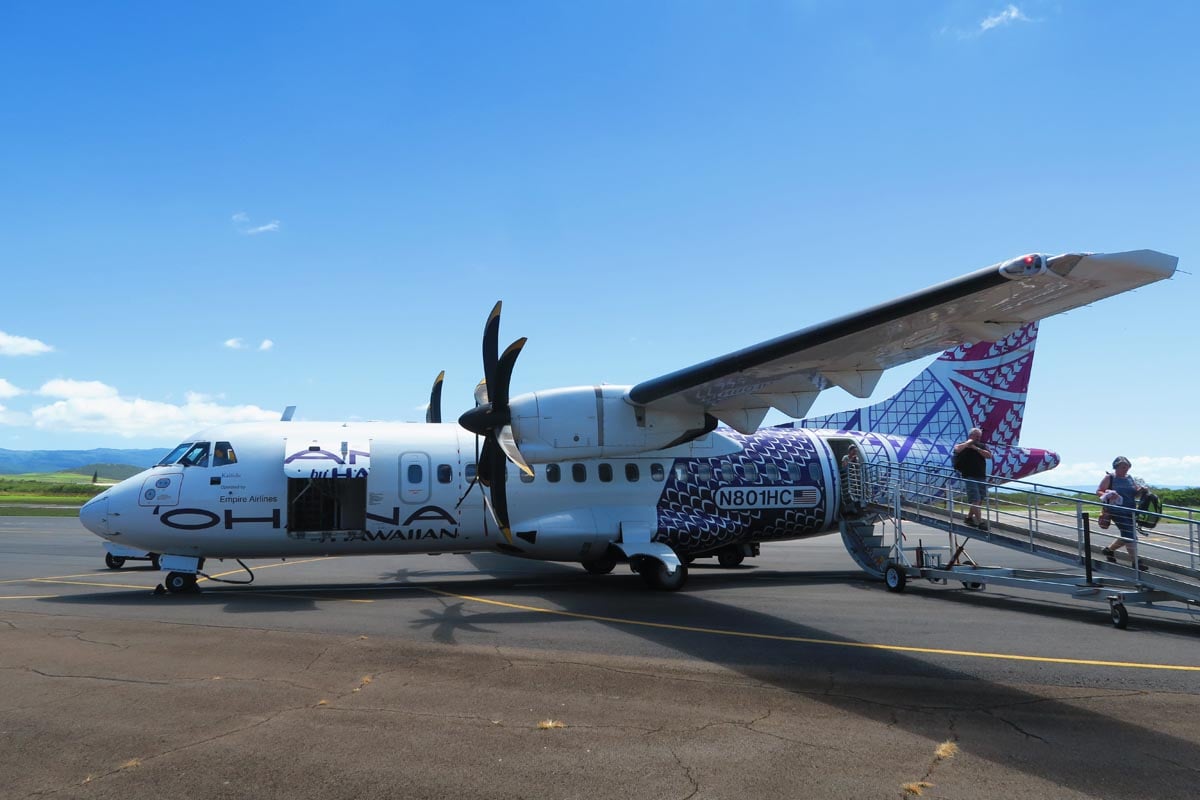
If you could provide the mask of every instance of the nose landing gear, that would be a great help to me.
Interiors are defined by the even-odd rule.
[[[197,578],[196,574],[177,572],[170,572],[163,581],[163,585],[167,592],[174,594],[185,593],[193,593],[198,591],[197,586]]]

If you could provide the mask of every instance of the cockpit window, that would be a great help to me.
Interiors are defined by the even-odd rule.
[[[217,467],[231,465],[237,463],[237,458],[234,451],[229,442],[217,442],[213,452],[213,466]]]
[[[179,463],[184,466],[203,467],[207,467],[209,462],[209,456],[210,442],[197,442],[179,459]]]
[[[179,445],[160,461],[156,466],[175,464],[181,456],[191,448],[193,443],[186,442]]]

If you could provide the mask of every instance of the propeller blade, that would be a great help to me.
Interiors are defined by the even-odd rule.
[[[498,343],[501,307],[503,302],[498,300],[491,312],[485,325],[482,348],[484,369],[484,382],[494,385],[496,369],[498,358]]]
[[[507,458],[526,474],[533,478],[534,473],[523,457],[516,443],[510,425],[505,425],[496,434],[496,442]]]
[[[495,379],[489,390],[493,407],[507,412],[510,395],[510,382],[515,363],[527,340],[523,337],[509,345],[499,359],[494,371]]]
[[[431,391],[430,400],[426,415],[426,423],[442,423],[441,406],[441,397],[445,372],[443,369],[439,374],[435,380]]]
[[[475,388],[474,392],[475,406],[477,407],[486,404],[490,402],[488,394],[486,379],[481,379]]]
[[[490,490],[485,496],[495,521],[508,542],[512,543],[511,531],[509,522],[506,485],[507,473],[507,461],[505,453],[495,442],[493,437],[489,436],[484,443],[480,464],[480,482]],[[483,469],[486,463],[486,477]]]
[[[492,469],[494,461],[493,452],[496,448],[492,436],[487,436],[484,440],[482,451],[477,458],[477,478],[484,487],[490,487],[492,484]]]

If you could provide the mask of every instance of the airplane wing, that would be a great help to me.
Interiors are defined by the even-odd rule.
[[[795,419],[804,416],[820,391],[835,385],[862,399],[871,395],[883,370],[966,342],[995,341],[1028,323],[1172,276],[1179,259],[1150,249],[1111,254],[1030,255],[997,264],[889,302],[770,340],[638,384],[629,390],[628,399],[637,405],[673,409],[701,409],[743,433],[753,433],[772,406]]]

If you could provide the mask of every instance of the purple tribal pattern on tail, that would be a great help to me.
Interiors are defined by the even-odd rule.
[[[856,410],[802,420],[791,425],[795,427],[871,432],[884,437],[895,450],[898,462],[948,464],[949,447],[964,439],[972,426],[983,429],[983,439],[993,454],[992,475],[1016,479],[1057,466],[1058,456],[1050,451],[1018,447],[1038,328],[1036,321],[998,341],[962,345],[947,351],[896,395],[878,404]]]

